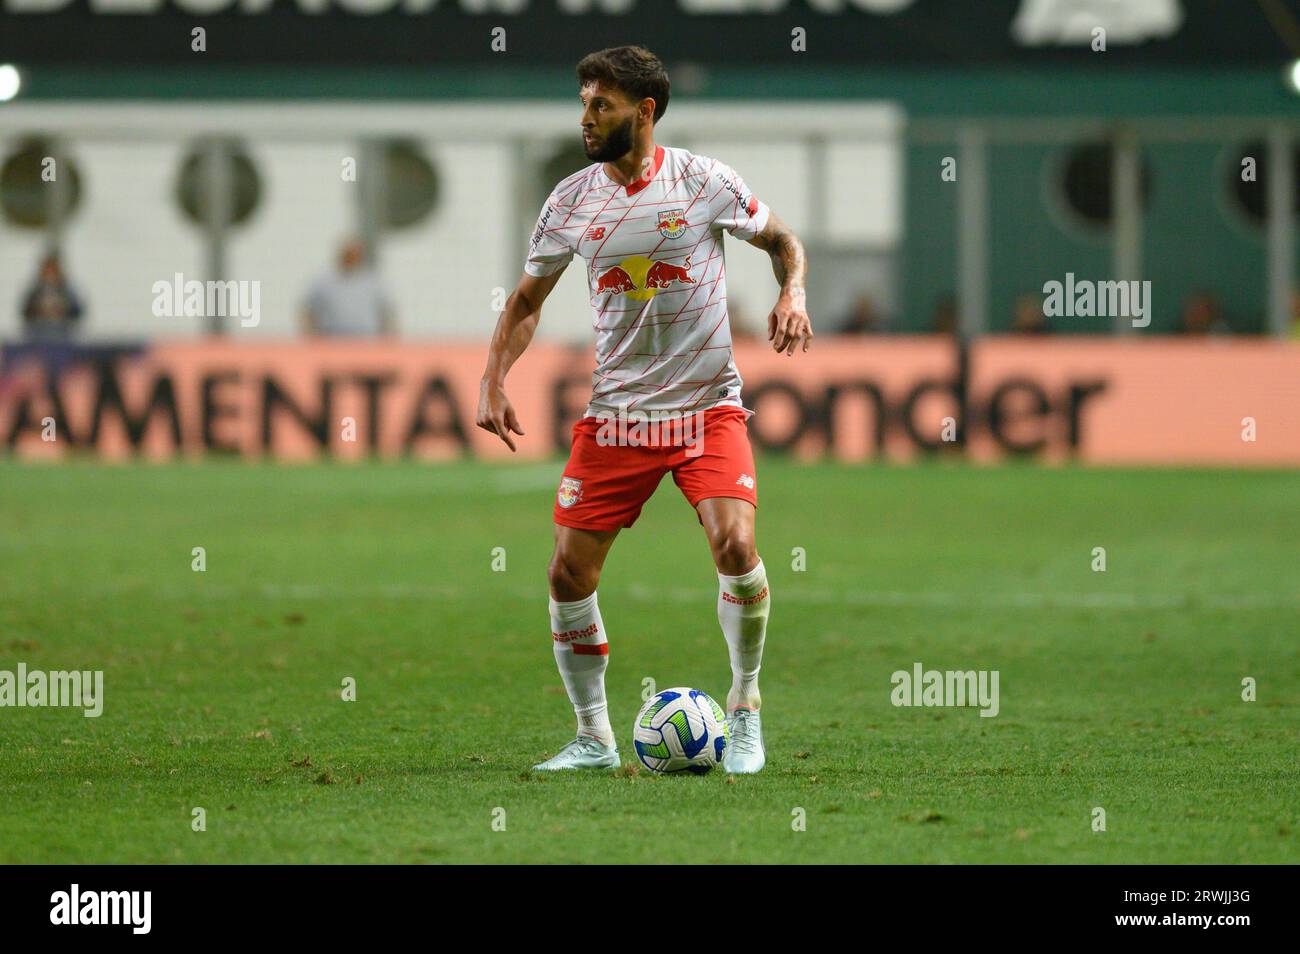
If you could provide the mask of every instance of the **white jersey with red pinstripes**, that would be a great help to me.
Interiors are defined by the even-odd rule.
[[[750,192],[736,172],[722,162],[678,148],[658,146],[648,176],[626,186],[613,182],[599,162],[561,181],[548,198],[532,235],[525,271],[536,278],[552,274],[568,264],[575,252],[585,260],[598,359],[587,415],[621,412],[690,413],[722,405],[741,406],[741,379],[733,359],[725,280],[723,230],[747,241],[765,227],[770,210]]]

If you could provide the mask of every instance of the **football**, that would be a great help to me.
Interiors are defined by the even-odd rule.
[[[634,749],[641,764],[652,771],[660,773],[690,772],[703,775],[721,762],[727,741],[724,713],[716,701],[703,691],[685,687],[678,687],[659,692],[646,701],[637,716],[634,727]]]

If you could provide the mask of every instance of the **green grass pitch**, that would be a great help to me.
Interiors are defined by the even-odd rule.
[[[613,549],[598,593],[611,644],[608,692],[625,768],[618,774],[534,778],[523,771],[572,737],[572,714],[556,673],[548,635],[545,581],[558,462],[524,465],[0,465],[0,668],[104,670],[106,707],[97,720],[71,709],[0,708],[0,862],[1085,862],[1089,863],[1296,862],[1300,857],[1296,746],[1300,707],[1300,474],[1259,472],[812,465],[759,461],[759,543],[774,594],[762,680],[769,767],[758,777],[657,777],[632,771],[631,726],[646,678],[724,696],[730,677],[715,614],[716,578],[698,522],[669,480]],[[1001,712],[892,706],[890,674],[919,662],[927,669],[998,670]],[[191,570],[192,547],[206,548],[206,572]],[[1106,547],[1107,571],[1091,571],[1096,546]],[[1257,701],[1242,701],[1243,678],[1257,680]],[[356,679],[356,702],[341,700],[343,678]],[[193,808],[206,809],[206,831],[192,831]],[[1093,809],[1105,809],[1106,831],[1093,832]],[[792,569],[794,548],[806,552],[806,570]],[[504,547],[505,571],[493,571],[495,547]]]

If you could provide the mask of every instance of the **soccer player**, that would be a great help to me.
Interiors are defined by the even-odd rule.
[[[719,579],[718,617],[728,646],[733,678],[726,705],[729,740],[722,763],[728,773],[757,773],[765,764],[758,679],[770,604],[769,587],[755,541],[756,476],[739,376],[733,359],[724,273],[723,232],[728,232],[769,253],[781,291],[768,317],[768,337],[777,353],[808,349],[813,334],[805,302],[805,255],[801,240],[747,188],[733,169],[714,159],[654,142],[654,127],[669,105],[669,80],[660,60],[642,47],[624,46],[589,54],[577,65],[585,153],[594,163],[560,182],[544,204],[529,246],[524,272],[493,333],[475,422],[516,450],[512,434],[525,434],[504,389],[505,375],[533,337],[543,302],[576,252],[585,262],[598,351],[592,394],[585,415],[573,428],[572,446],[554,504],[555,548],[549,569],[551,631],[555,658],[577,718],[577,737],[536,770],[614,768],[620,764],[604,691],[609,646],[595,591],[604,562],[619,529],[632,526],[664,475],[671,472],[707,534]]]

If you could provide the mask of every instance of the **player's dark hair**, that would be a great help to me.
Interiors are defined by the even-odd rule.
[[[658,122],[665,113],[669,102],[669,79],[663,64],[655,54],[640,46],[622,46],[605,49],[585,56],[577,65],[577,77],[581,85],[596,81],[615,87],[635,101],[648,97],[655,101],[654,122]]]

